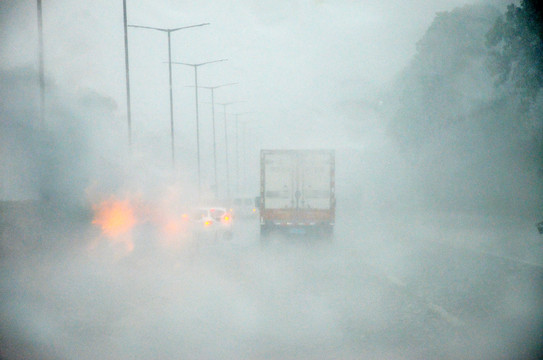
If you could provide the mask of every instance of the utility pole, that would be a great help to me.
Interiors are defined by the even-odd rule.
[[[218,104],[223,106],[224,124],[225,147],[226,167],[226,189],[227,199],[230,200],[230,178],[229,171],[228,142],[227,120],[226,113],[226,107],[233,104],[244,102],[245,101],[237,101],[233,102],[223,103],[218,103]]]
[[[247,131],[246,126],[247,122],[243,122],[241,123],[242,127],[242,136],[241,134],[242,142],[242,163],[243,165],[241,177],[241,183],[243,188],[245,188],[247,184],[247,160],[248,162],[247,155]]]
[[[214,104],[214,90],[218,88],[238,84],[236,83],[228,83],[224,84],[215,86],[201,86],[201,88],[209,89],[211,92],[212,116],[213,151],[214,167],[214,172],[215,192],[215,196],[218,197],[219,191],[218,187],[217,166],[216,140],[216,132]]]
[[[222,59],[200,63],[195,64],[179,62],[170,62],[173,64],[177,64],[181,65],[190,66],[194,68],[194,72],[195,86],[194,84],[195,92],[195,100],[196,122],[196,131],[197,153],[197,160],[198,182],[198,195],[200,198],[201,192],[201,170],[200,149],[200,145],[199,138],[200,140],[199,131],[199,116],[198,93],[198,80],[197,71],[198,67],[209,64],[218,62],[227,61],[227,59]]]
[[[124,34],[125,63],[126,88],[126,93],[127,101],[126,99],[127,113],[128,139],[129,149],[131,153],[132,150],[132,139],[131,116],[131,108],[130,89],[129,66],[128,40],[127,21],[127,17],[126,0],[123,0],[123,12]]]
[[[38,55],[39,59],[39,76],[40,98],[40,121],[40,126],[43,130],[45,123],[45,91],[44,68],[44,55],[43,32],[43,27],[42,4],[42,0],[37,0],[38,33],[39,43]]]
[[[169,29],[163,28],[159,28],[146,26],[134,25],[126,25],[129,27],[137,28],[154,30],[168,33],[167,34],[168,44],[168,53],[169,75],[169,84],[170,106],[170,117],[171,139],[172,167],[176,166],[175,165],[174,135],[173,107],[172,81],[171,60],[171,33],[180,30],[208,25],[210,23],[204,23],[200,24],[182,27]]]
[[[236,191],[239,196],[240,173],[239,168],[239,132],[239,130],[238,132],[239,126],[239,116],[251,113],[249,112],[246,112],[242,113],[237,113],[233,114],[235,117],[235,143],[236,165]]]

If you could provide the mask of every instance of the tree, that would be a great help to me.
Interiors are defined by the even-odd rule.
[[[528,11],[509,5],[506,15],[493,6],[467,5],[448,12],[439,12],[423,37],[417,43],[417,53],[395,84],[395,105],[389,126],[392,135],[404,153],[406,159],[419,175],[417,181],[429,202],[447,204],[456,209],[477,209],[529,214],[539,208],[543,198],[542,178],[538,178],[536,170],[543,166],[543,91],[536,93],[541,86],[540,77],[541,46],[538,42],[540,29],[532,15],[530,22],[524,20],[518,25],[519,11]],[[529,107],[523,110],[518,106],[522,99],[529,99]],[[489,71],[488,64],[495,66]],[[496,88],[494,80],[499,80]]]
[[[540,89],[543,85],[543,29],[542,22],[543,18],[542,5],[536,0],[522,0],[519,7],[511,3],[507,8],[506,13],[498,18],[486,36],[486,42],[490,50],[488,65],[491,72],[496,79],[496,84],[500,86],[511,82],[513,87],[519,91],[521,107],[522,111],[527,111],[536,99]]]
[[[398,102],[396,112],[393,117],[392,130],[397,139],[408,147],[416,149],[448,132],[457,124],[464,121],[474,111],[491,96],[493,90],[492,81],[486,69],[487,50],[485,44],[485,35],[500,15],[499,10],[491,6],[477,5],[467,5],[448,12],[437,13],[433,22],[424,35],[416,44],[417,53],[396,83]]]

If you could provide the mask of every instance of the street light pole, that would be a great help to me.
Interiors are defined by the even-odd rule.
[[[235,114],[235,143],[236,163],[236,192],[239,196],[239,152],[238,145],[239,147],[238,138],[238,128],[239,122],[238,120],[239,114]]]
[[[45,92],[44,69],[44,61],[43,28],[42,5],[42,0],[37,0],[38,29],[39,43],[38,55],[39,57],[39,75],[40,97],[40,127],[44,128],[45,116]]]
[[[218,88],[238,84],[236,83],[229,83],[215,86],[200,86],[203,88],[211,90],[212,117],[213,150],[214,166],[214,171],[215,191],[215,195],[217,198],[219,193],[218,188],[217,165],[216,142],[216,129],[215,122],[214,99],[214,90]]]
[[[228,141],[227,121],[226,114],[226,106],[234,104],[243,102],[245,101],[235,101],[237,102],[219,103],[218,104],[223,106],[224,124],[225,147],[226,167],[226,187],[227,191],[226,191],[228,201],[230,198],[230,177],[229,172]]]
[[[127,101],[126,99],[127,112],[128,138],[129,149],[131,152],[132,148],[132,139],[131,116],[131,109],[130,88],[129,67],[129,63],[128,42],[127,19],[126,0],[123,0],[123,12],[124,34],[125,61],[126,90]]]
[[[242,127],[242,132],[241,137],[242,141],[242,164],[244,164],[241,179],[241,183],[244,188],[247,184],[247,152],[247,137],[246,126],[247,122],[243,122],[241,123]]]
[[[238,139],[239,137],[238,133],[239,123],[239,116],[242,115],[248,114],[251,112],[246,112],[242,113],[239,113],[233,114],[235,117],[235,143],[236,165],[236,191],[239,196],[240,171],[239,173],[239,143]]]
[[[169,29],[135,25],[126,25],[129,27],[147,29],[159,31],[167,33],[168,45],[168,53],[169,75],[169,85],[170,107],[170,116],[171,138],[172,166],[175,166],[174,134],[173,109],[172,79],[172,75],[171,66],[172,63],[171,58],[171,33],[180,30],[208,25],[210,23],[204,23],[200,24],[182,27]]]
[[[199,131],[199,115],[198,92],[198,76],[197,71],[198,67],[209,64],[218,62],[227,61],[227,59],[221,59],[217,60],[200,63],[195,64],[179,62],[171,62],[171,64],[176,64],[188,66],[192,66],[194,69],[194,73],[195,85],[194,83],[195,91],[195,101],[196,123],[197,161],[198,181],[198,195],[200,198],[201,192],[201,174],[200,149],[200,145],[199,138],[200,140]]]
[[[171,31],[167,31],[168,47],[168,61],[169,83],[169,88],[170,110],[170,114],[171,136],[171,144],[172,162],[172,166],[175,167],[175,159],[174,138],[174,134],[173,111],[173,99],[172,82],[172,78],[171,55]]]

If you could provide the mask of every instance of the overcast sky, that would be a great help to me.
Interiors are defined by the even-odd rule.
[[[170,28],[206,23],[211,25],[172,32],[172,61],[198,63],[225,58],[229,61],[199,67],[199,86],[213,86],[234,82],[239,84],[215,90],[215,102],[244,101],[229,107],[228,113],[250,112],[239,118],[248,122],[246,136],[253,140],[246,152],[257,154],[257,148],[294,147],[329,147],[341,142],[348,132],[347,121],[371,121],[371,119],[346,119],[341,105],[362,100],[379,101],[375,96],[414,56],[416,44],[433,20],[436,12],[449,11],[470,2],[465,0],[413,1],[384,0],[222,1],[127,0],[128,24]],[[43,2],[43,14],[45,49],[45,71],[48,82],[74,98],[92,94],[116,105],[113,123],[123,127],[126,121],[125,82],[122,1],[101,0],[82,2],[52,0]],[[167,153],[170,130],[166,33],[129,28],[129,40],[133,133],[136,148],[143,149],[148,142],[161,144],[163,153]],[[20,67],[37,68],[37,50],[36,1],[7,0],[0,3],[1,19],[1,67],[8,70]],[[189,66],[173,65],[174,113],[176,148],[181,155],[194,153],[195,138],[194,71]],[[200,93],[200,123],[202,155],[207,160],[211,152],[211,120],[210,91],[202,89]],[[222,108],[217,106],[217,132],[222,133]],[[506,4],[504,0],[488,0],[498,5]]]

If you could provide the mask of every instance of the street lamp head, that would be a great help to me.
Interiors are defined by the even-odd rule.
[[[148,29],[160,31],[167,32],[167,29],[161,28],[152,27],[148,26],[132,25],[128,24],[127,27],[140,28],[144,29]]]
[[[208,64],[220,62],[226,61],[229,59],[218,59],[220,60],[215,60],[202,63],[196,65],[199,66],[200,66]]]
[[[139,28],[155,30],[164,32],[168,32],[168,33],[184,29],[208,25],[211,23],[201,23],[203,24],[192,25],[183,27],[173,28],[167,29],[169,28],[160,28],[147,26],[135,25],[127,25],[127,27]]]
[[[233,85],[239,84],[237,83],[226,83],[228,84],[223,84],[215,86],[199,86],[199,88],[203,88],[212,90],[223,87]],[[184,86],[187,87],[195,87],[193,86]]]
[[[171,32],[172,32],[184,29],[190,28],[203,26],[210,25],[210,23],[203,23],[201,24],[193,25],[182,27],[171,29],[168,30]]]
[[[172,61],[171,63],[173,64],[177,64],[189,66],[197,67],[209,64],[219,62],[226,61],[229,59],[219,59],[221,60],[217,60],[200,63],[192,63],[176,62]]]
[[[211,89],[215,89],[228,86],[235,85],[239,83],[225,83],[227,84],[223,84],[214,86],[209,86],[205,88]]]

